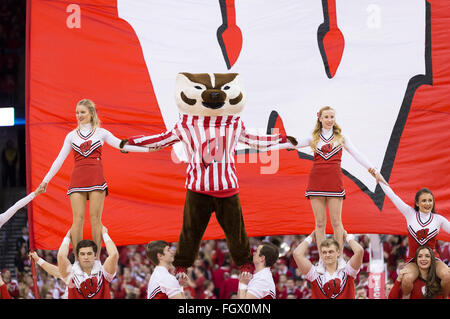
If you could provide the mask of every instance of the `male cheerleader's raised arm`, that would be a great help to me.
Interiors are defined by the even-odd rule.
[[[50,263],[49,263],[40,257],[38,255],[35,251],[31,251],[30,253],[29,251],[29,257],[33,259],[37,264],[49,274],[52,276],[62,279],[60,275],[59,270],[57,266]]]
[[[112,278],[114,277],[117,271],[118,266],[119,254],[118,250],[116,246],[108,234],[108,230],[104,225],[102,228],[102,233],[103,239],[108,256],[105,261],[103,266],[106,273]]]
[[[306,255],[307,252],[309,247],[312,242],[315,242],[315,231],[313,231],[310,235],[305,238],[297,247],[294,251],[293,256],[296,263],[300,272],[304,275],[308,274],[309,272],[313,266],[312,264]]]
[[[106,143],[113,147],[122,151],[129,152],[149,152],[150,149],[146,147],[127,145],[126,145],[122,148],[120,147],[121,141],[121,140],[114,136],[112,133],[105,129],[103,129],[103,130],[105,134],[104,139]]]
[[[367,169],[369,170],[371,169],[375,169],[375,174],[377,170],[374,165],[357,149],[348,137],[345,137],[344,149],[361,165]]]
[[[350,266],[355,270],[359,270],[362,264],[364,255],[364,248],[355,240],[354,235],[350,234],[348,234],[345,230],[344,233],[344,241],[348,243],[353,252],[353,254],[349,261]]]
[[[44,178],[40,186],[41,187],[42,187],[44,192],[46,189],[47,185],[60,169],[71,150],[70,136],[70,132],[66,137],[64,141],[64,143],[61,149],[59,154],[56,159],[53,163],[49,171]]]
[[[58,250],[57,257],[57,262],[58,270],[62,279],[63,279],[66,284],[70,283],[69,282],[69,276],[71,272],[72,268],[72,263],[71,265],[69,258],[68,260],[69,247],[71,240],[71,238],[70,229],[66,234]]]
[[[30,202],[37,196],[42,193],[42,190],[39,188],[18,201],[4,213],[0,215],[0,228],[20,209],[27,205]]]

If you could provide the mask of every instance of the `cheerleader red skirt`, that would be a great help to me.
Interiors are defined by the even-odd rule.
[[[340,163],[314,163],[314,164],[310,172],[308,184],[307,189],[304,195],[308,198],[311,196],[338,197],[341,197],[345,199],[345,192],[342,179],[342,174],[341,170]]]
[[[67,192],[67,196],[75,192],[88,192],[88,200],[89,198],[89,192],[96,190],[106,190],[106,196],[108,193],[108,189],[106,181],[104,176],[102,163],[100,159],[97,159],[76,161],[72,172],[69,188]]]

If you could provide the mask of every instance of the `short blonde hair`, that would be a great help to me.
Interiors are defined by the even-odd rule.
[[[77,106],[80,105],[86,106],[91,116],[91,124],[93,129],[96,128],[100,127],[100,120],[97,114],[97,112],[95,104],[92,100],[88,99],[81,99],[77,104]]]
[[[335,246],[337,251],[339,251],[340,247],[339,243],[333,238],[328,238],[321,242],[319,248],[321,249],[323,247],[329,247],[333,245]]]

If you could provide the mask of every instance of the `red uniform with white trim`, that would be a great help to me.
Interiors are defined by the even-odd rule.
[[[414,282],[412,291],[411,291],[409,299],[425,299],[426,287],[426,283],[423,279],[419,277]],[[388,299],[401,299],[403,298],[403,294],[401,288],[401,282],[400,282],[396,280],[388,296]],[[443,295],[439,295],[434,297],[434,299],[443,299]]]
[[[317,149],[314,153],[314,159],[313,166],[310,172],[307,189],[306,188],[305,197],[314,196],[339,197],[345,198],[345,190],[343,184],[341,166],[343,148],[358,162],[364,167],[368,169],[374,167],[353,145],[349,138],[345,137],[345,141],[344,146],[333,141],[334,137],[334,133],[332,129],[328,130],[322,129],[319,140],[316,147]],[[298,139],[298,144],[296,148],[305,147],[311,145],[312,137],[304,139]]]
[[[90,275],[84,272],[79,265],[78,261],[73,264],[71,274],[64,280],[68,286],[68,299],[111,299],[110,290],[110,283],[114,278],[116,274],[109,274],[104,270],[103,266],[99,260],[96,260]]]
[[[107,184],[104,176],[102,163],[101,159],[102,155],[102,147],[105,142],[115,148],[120,149],[120,140],[107,130],[102,128],[92,128],[90,124],[81,125],[80,129],[76,129],[67,134],[62,148],[59,154],[43,181],[48,183],[59,170],[72,148],[74,159],[74,165],[67,194],[68,195],[74,192],[88,192],[96,190],[107,190]],[[137,152],[148,152],[149,149],[132,146],[126,146],[122,149],[126,151]]]
[[[407,264],[412,260],[418,247],[423,246],[427,246],[433,249],[436,258],[439,259],[439,254],[436,249],[436,244],[437,236],[441,228],[448,233],[450,233],[450,222],[444,217],[435,213],[424,213],[416,210],[405,203],[397,196],[389,186],[381,182],[379,184],[385,193],[404,216],[407,222],[408,238],[408,255],[405,261]]]
[[[334,134],[326,138],[320,133],[320,140],[317,146],[317,150],[314,154],[314,161],[313,166],[310,172],[307,189],[305,195],[306,197],[313,196],[322,196],[345,197],[345,192],[342,179],[341,166],[342,150],[342,146],[332,142]]]
[[[316,266],[312,266],[309,272],[306,274],[305,279],[311,282],[312,299],[355,299],[355,290],[354,281],[359,271],[352,268],[350,264],[347,262],[344,267],[338,268],[334,274],[329,274],[322,265]]]
[[[273,277],[269,267],[267,267],[255,273],[254,273],[252,278],[249,282],[247,288],[247,292],[251,294],[259,299],[276,299],[276,289]]]
[[[163,148],[179,142],[183,142],[188,159],[187,176],[185,185],[187,189],[215,197],[229,197],[238,193],[239,188],[234,159],[235,151],[238,141],[254,148],[263,150],[293,147],[287,140],[286,136],[280,134],[260,136],[248,133],[245,128],[239,116],[219,116],[215,117],[180,114],[180,118],[173,129],[158,135],[148,136],[135,136],[128,139],[129,144],[157,148]]]
[[[167,268],[160,266],[156,266],[150,278],[147,290],[147,299],[168,299],[171,297],[183,292],[183,289],[174,275],[170,274]]]

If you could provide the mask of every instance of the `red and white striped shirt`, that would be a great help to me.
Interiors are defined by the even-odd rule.
[[[152,148],[163,148],[183,141],[188,158],[187,177],[185,185],[187,189],[217,197],[227,197],[238,193],[238,183],[236,172],[234,156],[237,143],[240,142],[259,150],[269,150],[276,147],[278,149],[294,147],[287,139],[285,135],[279,134],[261,136],[252,134],[247,131],[239,116],[221,116],[215,117],[180,114],[180,118],[173,129],[158,135],[148,136],[135,136],[128,139],[129,144],[133,145],[146,146]]]

